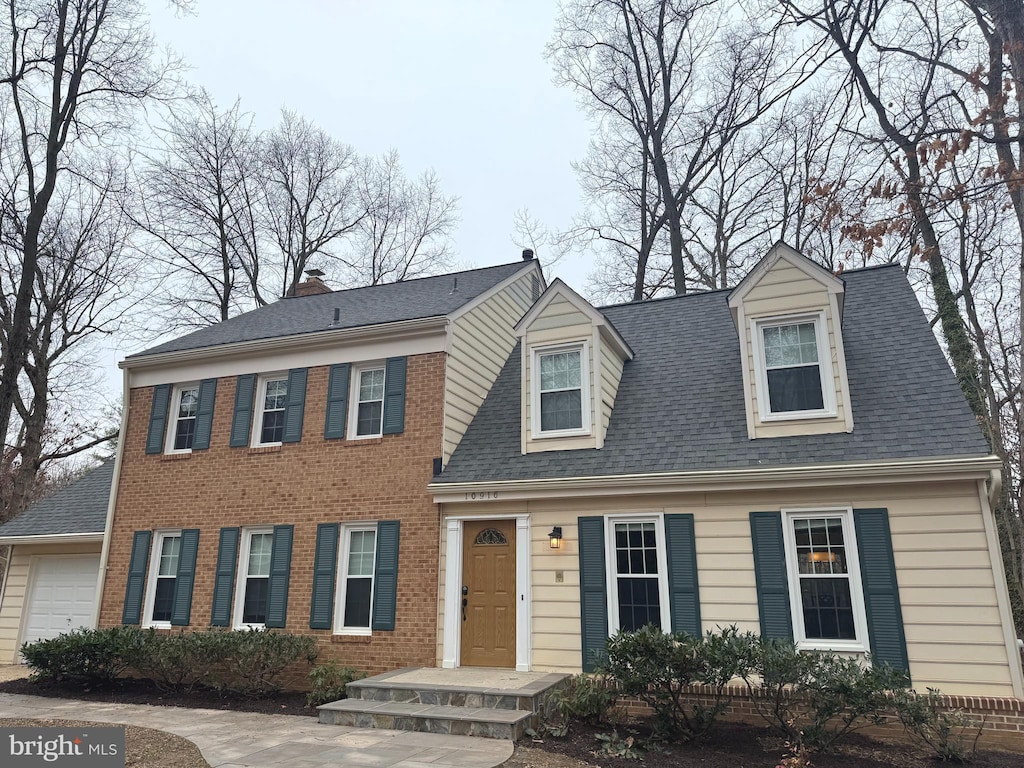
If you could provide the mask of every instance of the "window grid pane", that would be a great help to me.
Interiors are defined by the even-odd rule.
[[[381,434],[384,392],[385,370],[383,368],[361,371],[359,377],[359,395],[357,405],[356,436],[377,435]]]
[[[168,576],[175,577],[177,572],[180,549],[180,536],[165,536],[162,541],[158,572],[158,576]]]
[[[375,547],[375,531],[352,531],[350,537],[349,558],[347,576],[372,576],[374,571]]]
[[[250,538],[250,544],[248,562],[247,576],[254,577],[268,577],[270,573],[271,550],[273,533],[253,533]]]
[[[800,587],[800,596],[805,638],[810,639],[837,640],[857,640],[843,524],[843,519],[838,517],[793,518],[793,527]]]
[[[582,429],[582,369],[581,352],[577,350],[539,355],[540,423],[540,432],[576,429]]]
[[[243,602],[242,623],[247,624],[265,624],[266,620],[269,585],[269,577],[247,577]]]
[[[623,631],[634,631],[648,624],[661,627],[660,598],[660,588],[658,576],[656,524],[652,522],[615,523],[614,529],[619,629]]]

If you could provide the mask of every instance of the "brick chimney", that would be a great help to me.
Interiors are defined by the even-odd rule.
[[[316,269],[305,270],[306,280],[296,285],[294,290],[290,295],[294,297],[299,297],[327,293],[332,291],[322,280],[324,273]]]

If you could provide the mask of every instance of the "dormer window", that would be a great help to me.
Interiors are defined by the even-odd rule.
[[[533,364],[533,412],[539,415],[539,428],[534,437],[562,436],[588,434],[590,429],[589,376],[586,344],[578,344],[535,349]]]
[[[777,318],[755,321],[751,332],[758,343],[758,399],[765,407],[762,413],[763,420],[828,416],[835,416],[835,409],[830,365],[823,364],[829,361],[824,330],[824,315],[818,314],[793,318]]]

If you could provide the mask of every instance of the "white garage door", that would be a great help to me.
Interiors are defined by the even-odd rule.
[[[40,557],[34,560],[31,591],[27,608],[27,622],[22,638],[22,643],[42,639],[47,639],[76,628],[92,626],[99,561],[99,555]]]

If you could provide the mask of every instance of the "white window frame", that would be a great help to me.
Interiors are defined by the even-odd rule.
[[[182,537],[182,529],[154,530],[149,563],[142,627],[167,628],[171,627],[170,621],[154,621],[152,617],[155,604],[155,597],[157,582],[159,575],[159,565],[163,542],[167,537]],[[181,554],[179,544],[179,559]]]
[[[339,548],[339,559],[337,565],[334,630],[334,634],[345,635],[368,636],[372,634],[373,614],[373,602],[376,585],[376,550],[378,531],[377,523],[361,523],[359,524],[348,524],[340,526],[340,534],[342,538],[342,544]],[[347,591],[348,567],[351,543],[351,536],[352,532],[373,532],[375,536],[374,572],[371,576],[369,625],[365,627],[350,627],[344,625],[344,615]]]
[[[834,507],[822,506],[809,508],[790,508],[782,510],[783,530],[789,589],[793,634],[797,647],[802,650],[819,650],[843,652],[866,653],[870,651],[858,549],[852,507]],[[800,518],[840,518],[842,522],[844,545],[847,557],[847,577],[849,581],[856,640],[807,638],[804,623],[799,570],[797,560],[794,520]]]
[[[655,528],[661,620],[661,630],[667,633],[671,632],[671,617],[664,518],[662,513],[615,515],[606,516],[605,521],[606,591],[608,598],[608,625],[609,637],[614,635],[620,630],[617,582],[618,581],[615,542],[615,525],[625,523],[654,523]]]
[[[248,565],[252,534],[269,534],[273,536],[273,526],[255,526],[241,529],[241,544],[239,548],[239,557],[236,567],[234,606],[232,618],[232,625],[234,629],[265,629],[265,623],[243,623],[244,600],[248,576]]]
[[[261,442],[262,432],[262,422],[265,409],[266,391],[269,382],[274,381],[284,380],[287,386],[289,376],[287,371],[264,374],[259,376],[255,390],[255,399],[253,405],[254,414],[251,431],[250,447],[259,447],[278,446],[282,445],[281,441],[269,442]],[[287,393],[284,413],[287,414]]]
[[[384,424],[387,380],[387,372],[385,360],[360,363],[352,366],[352,375],[350,383],[349,411],[348,416],[347,439],[354,440],[372,439],[382,437]],[[357,435],[358,423],[358,415],[360,380],[363,373],[375,370],[384,370],[384,393],[381,400],[381,424],[380,431],[371,434]]]
[[[768,422],[815,418],[833,418],[837,416],[837,411],[832,356],[828,341],[827,321],[824,310],[819,312],[754,319],[749,322],[753,342],[754,364],[759,417],[762,422]],[[814,323],[818,357],[818,365],[822,396],[823,408],[809,410],[772,412],[769,393],[763,330],[767,328],[809,323]]]
[[[584,341],[545,346],[531,346],[531,380],[530,385],[531,395],[531,438],[538,439],[583,436],[591,435],[592,405],[590,398],[590,345]],[[581,393],[581,428],[542,431],[541,426],[540,358],[546,355],[577,351],[580,355]]]
[[[197,414],[195,418],[196,424],[198,424],[198,402],[200,383],[196,382],[176,384],[172,389],[168,410],[164,450],[165,454],[188,454],[192,452],[193,448],[175,449],[174,445],[176,437],[178,418],[178,412],[183,391],[195,389],[197,397]]]

